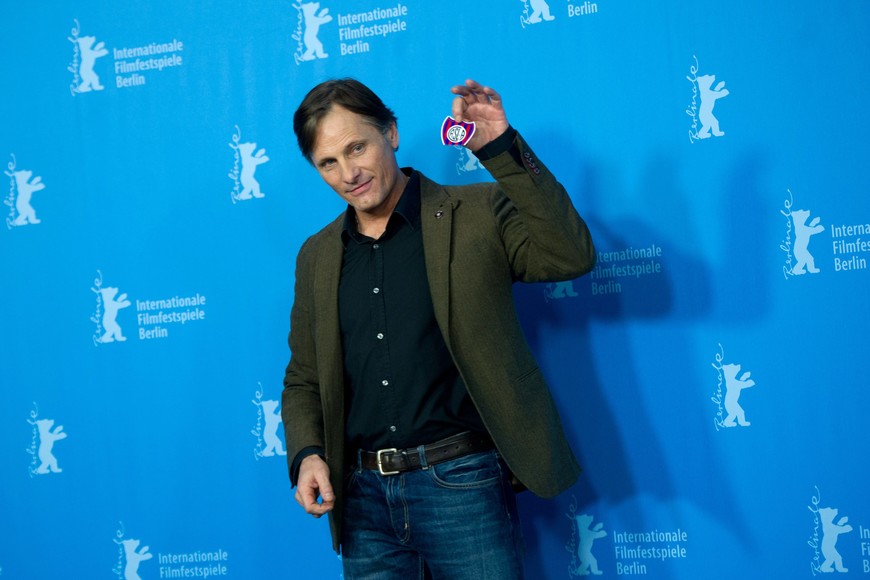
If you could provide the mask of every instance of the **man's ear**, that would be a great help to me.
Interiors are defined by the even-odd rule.
[[[399,147],[399,134],[397,126],[395,122],[392,122],[389,127],[386,134],[387,141],[389,142],[394,151],[397,151]]]

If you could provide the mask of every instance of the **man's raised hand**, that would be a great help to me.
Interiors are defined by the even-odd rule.
[[[509,126],[500,96],[494,89],[482,85],[471,79],[467,79],[464,85],[458,85],[451,88],[451,92],[456,95],[452,104],[452,117],[458,121],[475,123],[475,132],[471,139],[465,146],[474,152],[504,133]]]

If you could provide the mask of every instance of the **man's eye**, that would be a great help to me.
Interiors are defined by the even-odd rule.
[[[364,151],[365,147],[363,144],[358,144],[353,147],[352,151],[355,153],[360,153]]]

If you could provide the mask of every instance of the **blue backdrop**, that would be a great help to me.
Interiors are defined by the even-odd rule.
[[[529,0],[493,2],[181,2],[159,1],[112,5],[96,1],[10,4],[0,24],[4,54],[0,159],[4,164],[0,233],[3,317],[0,362],[0,578],[340,578],[340,561],[330,550],[326,523],[304,515],[289,490],[279,409],[296,254],[303,241],[342,210],[342,203],[299,155],[292,132],[292,113],[310,87],[330,77],[358,76],[399,114],[400,160],[447,184],[490,179],[472,155],[439,143],[439,125],[450,109],[450,87],[472,77],[501,91],[510,119],[564,183],[596,239],[599,262],[592,274],[567,284],[518,286],[515,293],[525,330],[551,385],[585,472],[577,486],[552,501],[521,495],[530,578],[637,575],[661,579],[808,578],[827,571],[859,577],[870,573],[866,375],[870,241],[869,116],[862,99],[870,92],[870,4],[860,0],[829,3]]]

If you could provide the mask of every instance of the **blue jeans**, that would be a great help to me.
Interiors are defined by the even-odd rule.
[[[405,580],[429,578],[451,580],[510,580],[523,578],[523,543],[514,494],[509,481],[509,472],[495,450],[465,456],[422,469],[385,476],[374,470],[353,469],[346,479],[342,555],[344,580]]]

